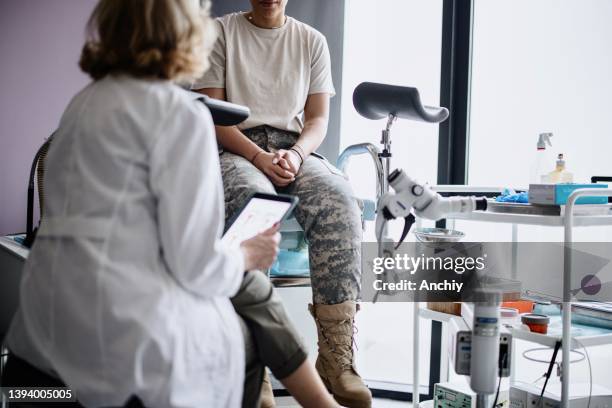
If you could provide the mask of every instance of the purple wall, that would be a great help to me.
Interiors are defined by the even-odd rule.
[[[38,148],[56,127],[63,111],[72,96],[89,81],[78,67],[78,60],[83,43],[86,22],[95,4],[96,0],[0,0],[0,235],[25,230],[27,182],[32,158]]]

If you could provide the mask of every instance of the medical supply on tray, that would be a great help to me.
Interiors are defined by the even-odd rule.
[[[535,156],[531,165],[530,172],[530,178],[529,182],[535,184],[546,182],[545,167],[553,161],[551,155],[547,149],[546,151],[546,144],[552,147],[550,139],[553,135],[552,133],[541,133],[538,139]]]
[[[528,203],[528,192],[518,192],[518,193],[514,190],[510,188],[504,188],[501,195],[496,197],[495,200],[496,202],[505,203]]]
[[[535,302],[528,300],[518,300],[516,301],[504,301],[501,305],[502,308],[510,308],[517,309],[519,313],[530,313],[533,311]]]
[[[457,242],[464,238],[465,234],[461,231],[453,230],[442,228],[418,228],[413,232],[418,241],[424,243],[442,243]]]
[[[591,188],[608,188],[608,184],[584,184],[569,183],[565,184],[529,184],[529,204],[552,205],[565,205],[572,192],[578,189]],[[576,204],[608,204],[608,198],[604,197],[590,196],[592,197],[585,196],[587,197],[580,197],[576,202]]]
[[[554,205],[550,204],[546,205],[538,204],[524,203],[499,202],[490,200],[487,207],[487,212],[492,213],[520,214],[527,215],[552,216],[563,216],[565,212],[565,205]],[[574,216],[599,215],[612,215],[612,204],[582,204],[573,209]]]
[[[572,322],[595,327],[599,327],[608,329],[612,329],[612,303],[608,302],[576,302],[572,304]]]
[[[548,330],[548,326],[550,322],[550,318],[548,316],[539,314],[532,313],[528,313],[521,316],[521,322],[529,327],[530,331],[533,332],[543,334],[547,334]]]
[[[427,302],[427,309],[438,312],[443,313],[459,316],[461,316],[461,302]]]
[[[550,317],[557,316],[561,316],[561,308],[560,304],[556,304],[551,302],[549,304],[537,303],[533,309],[533,313],[546,315]],[[550,324],[549,327],[550,329]]]
[[[555,169],[549,173],[544,181],[547,183],[555,184],[562,183],[573,183],[573,174],[566,170],[566,164],[563,153],[559,153],[557,158],[556,165]]]
[[[517,308],[501,307],[500,310],[501,322],[504,326],[509,327],[518,327],[520,324],[520,316],[519,312]]]

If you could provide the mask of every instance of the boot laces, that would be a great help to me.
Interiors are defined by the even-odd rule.
[[[358,333],[358,329],[354,324],[353,319],[335,320],[324,320],[317,318],[320,324],[322,337],[324,341],[330,348],[332,354],[334,354],[334,358],[341,370],[345,371],[353,368],[353,346],[357,351],[358,349],[354,335]],[[339,347],[336,341],[330,341],[328,335],[351,336],[350,347]],[[342,327],[347,323],[351,325],[351,334],[343,333]],[[324,322],[328,324],[323,324]]]

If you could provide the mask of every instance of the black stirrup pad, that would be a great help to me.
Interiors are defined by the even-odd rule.
[[[202,94],[194,92],[190,92],[195,100],[199,100],[207,106],[210,111],[214,124],[218,126],[234,126],[246,120],[250,115],[250,109],[247,107],[212,98]]]
[[[385,118],[392,114],[399,118],[425,122],[436,123],[442,122],[448,118],[449,114],[448,109],[441,107],[434,107],[422,105],[418,89],[411,87],[407,87],[367,82],[363,82],[355,88],[353,95],[353,103],[356,110],[364,117],[373,120]]]

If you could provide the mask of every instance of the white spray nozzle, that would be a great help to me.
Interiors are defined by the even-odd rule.
[[[545,149],[546,147],[546,143],[550,146],[552,146],[550,139],[553,135],[552,133],[548,132],[546,133],[541,133],[538,140],[537,147],[539,149]]]

